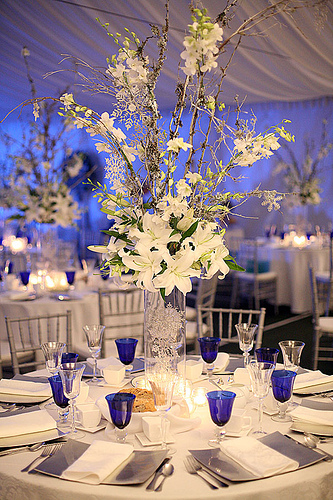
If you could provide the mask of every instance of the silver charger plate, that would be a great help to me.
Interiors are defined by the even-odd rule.
[[[241,482],[260,479],[264,477],[255,476],[233,460],[225,455],[220,449],[215,449],[197,450],[189,450],[190,453],[205,467],[225,479],[235,482]],[[297,443],[287,438],[278,431],[259,439],[259,441],[291,459],[296,460],[299,464],[299,469],[311,465],[324,459],[324,455]]]
[[[143,484],[155,471],[162,462],[168,452],[165,450],[157,450],[155,451],[134,451],[128,459],[122,464],[109,476],[101,484],[120,485]],[[61,448],[58,452],[38,465],[35,470],[42,473],[56,477],[61,477],[62,473],[84,453],[90,445],[85,443],[69,439]]]

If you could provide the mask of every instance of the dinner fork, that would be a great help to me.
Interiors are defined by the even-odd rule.
[[[201,471],[205,472],[207,474],[213,479],[222,487],[227,487],[230,485],[226,483],[217,478],[209,471],[203,468],[201,464],[198,461],[193,455],[189,455],[187,458],[188,461],[193,467],[196,471],[196,472]]]
[[[40,460],[42,459],[51,457],[54,453],[60,449],[62,445],[62,443],[58,443],[54,445],[47,445],[44,449],[40,456],[39,456],[33,460],[30,464],[21,470],[21,472],[26,472],[30,473],[34,469],[34,465]]]
[[[204,480],[210,487],[210,488],[215,490],[219,488],[213,484],[209,481],[202,475],[201,475],[199,471],[196,470],[192,463],[189,459],[191,457],[187,456],[186,456],[184,460],[185,467],[188,473],[192,474],[196,474]]]

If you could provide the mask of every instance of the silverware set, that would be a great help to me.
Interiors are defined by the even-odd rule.
[[[35,464],[36,464],[41,460],[49,458],[54,455],[57,451],[59,451],[63,444],[64,443],[58,443],[50,445],[46,445],[42,453],[29,464],[20,471],[23,472],[33,473],[35,468]]]
[[[208,484],[210,488],[215,490],[219,488],[207,479],[202,473],[205,473],[212,479],[221,487],[228,487],[228,484],[220,480],[207,470],[203,468],[199,462],[191,455],[185,457],[184,464],[186,469],[189,474],[196,474]]]

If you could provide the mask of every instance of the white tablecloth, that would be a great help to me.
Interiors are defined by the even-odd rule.
[[[308,269],[310,265],[317,271],[321,272],[329,270],[329,248],[321,247],[313,245],[304,248],[286,247],[279,245],[268,245],[259,246],[258,254],[260,259],[267,259],[270,263],[270,270],[277,273],[277,300],[279,305],[289,305],[292,313],[298,314],[311,311],[311,292]]]
[[[188,432],[175,435],[175,442],[172,446],[177,450],[171,459],[175,469],[174,475],[165,481],[163,491],[157,494],[159,499],[168,500],[206,500],[210,499],[243,500],[282,500],[286,499],[301,500],[331,500],[333,487],[333,469],[332,462],[321,462],[301,470],[262,480],[231,484],[229,488],[223,488],[213,491],[199,477],[187,474],[183,461],[189,449],[209,449],[207,442],[213,435],[214,427],[207,408],[198,408],[194,415],[203,418],[200,427]],[[102,485],[94,486],[66,481],[40,474],[32,475],[21,473],[20,469],[30,463],[36,454],[28,452],[0,458],[0,497],[4,500],[45,500],[99,500],[103,499],[122,500],[150,500],[155,494],[151,492],[147,492],[145,488],[148,483],[137,486],[120,486]],[[264,415],[264,429],[269,432],[278,430],[282,433],[288,432],[290,424],[278,424],[272,421],[269,416]],[[87,433],[81,440],[90,443],[95,438],[108,440],[104,430],[94,434]],[[90,388],[89,396],[94,398],[110,392],[110,388]],[[248,415],[252,416],[253,421],[257,422],[258,416],[257,411],[252,409],[253,402],[249,402],[246,410]],[[129,442],[133,443],[136,449],[142,448],[135,436],[129,435]],[[333,442],[321,446],[329,453],[333,453]],[[212,391],[212,385],[207,386]],[[293,435],[299,438],[298,434]]]

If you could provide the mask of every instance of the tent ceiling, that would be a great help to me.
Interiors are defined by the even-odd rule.
[[[164,0],[0,0],[0,106],[1,118],[11,109],[30,96],[21,50],[24,45],[29,48],[31,73],[37,88],[37,95],[51,95],[79,81],[75,72],[58,72],[43,80],[43,75],[56,69],[69,68],[73,70],[75,66],[67,61],[59,66],[63,53],[78,57],[95,66],[104,67],[106,57],[115,52],[115,45],[95,19],[98,15],[102,22],[110,22],[110,32],[124,32],[123,27],[128,27],[142,38],[150,34],[149,22],[162,24],[164,20]],[[225,79],[223,99],[231,104],[236,93],[241,97],[247,96],[247,102],[309,100],[333,94],[333,15],[332,4],[330,0],[326,23],[321,31],[316,31],[312,12],[304,10],[295,13],[302,31],[296,28],[290,18],[284,16],[274,22],[267,36],[247,37],[239,48]],[[175,101],[174,89],[177,78],[179,57],[185,28],[191,21],[187,0],[170,0],[170,41],[166,61],[157,91],[160,107],[171,108]],[[268,0],[240,0],[237,13],[230,26],[234,28],[261,7],[267,6]],[[100,110],[108,108],[107,96],[96,96],[92,99],[87,95],[80,98],[77,94],[77,99]],[[211,16],[216,17],[225,5],[225,0],[206,0],[206,5]],[[229,51],[221,56],[221,63],[225,64]]]

